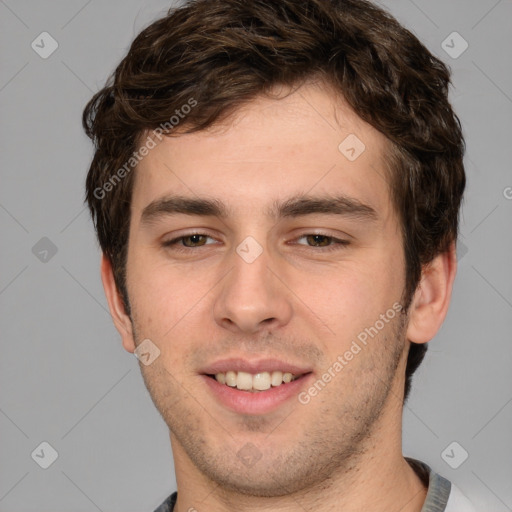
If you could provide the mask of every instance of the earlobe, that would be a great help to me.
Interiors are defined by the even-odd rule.
[[[439,330],[447,314],[456,273],[457,263],[455,247],[455,243],[452,243],[447,251],[436,256],[432,262],[423,269],[421,279],[411,303],[409,314],[409,323],[407,331],[407,340],[416,343],[425,343],[431,340]]]
[[[113,273],[112,265],[108,257],[102,253],[101,264],[101,277],[105,293],[108,303],[111,315],[115,326],[121,336],[122,340],[123,346],[128,352],[133,353],[135,349],[135,343],[133,337],[133,332],[131,320],[125,310],[123,302],[116,285]]]

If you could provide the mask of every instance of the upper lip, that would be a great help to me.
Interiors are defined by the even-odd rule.
[[[300,375],[312,372],[310,368],[275,359],[268,359],[250,360],[238,358],[229,358],[217,361],[203,368],[199,373],[210,375],[214,375],[218,373],[225,373],[228,371],[241,371],[254,374],[265,372],[281,371],[285,373],[289,372],[295,375]]]

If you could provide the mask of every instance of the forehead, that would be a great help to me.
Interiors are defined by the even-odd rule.
[[[138,165],[136,169],[132,208],[140,211],[152,201],[167,194],[211,197],[227,203],[233,213],[260,212],[280,198],[309,193],[343,193],[371,205],[385,215],[390,206],[385,154],[388,147],[387,139],[353,112],[344,101],[322,86],[309,84],[277,99],[261,96],[245,105],[224,121],[200,132],[164,137]]]

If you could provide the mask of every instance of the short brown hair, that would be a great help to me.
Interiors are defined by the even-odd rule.
[[[465,176],[463,164],[464,142],[459,121],[448,100],[450,70],[387,12],[365,0],[190,0],[147,27],[134,40],[128,52],[106,84],[88,103],[83,114],[83,126],[97,148],[86,181],[86,196],[102,250],[112,263],[116,284],[130,314],[125,273],[133,177],[126,165],[140,144],[140,138],[146,131],[169,125],[170,118],[193,98],[198,107],[190,109],[180,130],[191,132],[204,129],[226,117],[239,107],[277,85],[296,86],[313,77],[318,77],[338,91],[361,118],[385,135],[390,142],[390,180],[391,198],[401,222],[406,268],[406,284],[403,300],[407,310],[420,278],[422,268],[457,239],[460,206],[465,186]],[[412,375],[424,357],[426,344],[411,344],[407,362],[405,400],[409,393]],[[123,166],[127,172],[119,179]]]

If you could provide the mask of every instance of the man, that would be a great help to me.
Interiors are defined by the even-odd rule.
[[[108,84],[91,99],[84,112],[84,127],[97,148],[87,179],[87,197],[103,253],[101,274],[111,313],[125,349],[138,355],[145,383],[170,432],[178,489],[156,511],[333,511],[460,512],[473,510],[458,489],[422,462],[402,457],[401,417],[412,376],[447,313],[456,271],[455,244],[465,177],[462,161],[464,144],[458,120],[448,101],[449,71],[415,37],[381,9],[363,0],[282,0],[278,2],[230,0],[194,0],[172,11],[139,34]]]

